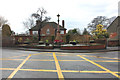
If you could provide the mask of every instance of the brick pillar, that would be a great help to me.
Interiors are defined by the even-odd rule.
[[[33,36],[32,30],[29,30],[31,36],[32,34]]]
[[[64,30],[64,34],[66,34],[66,30]]]

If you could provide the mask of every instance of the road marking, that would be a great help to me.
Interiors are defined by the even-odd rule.
[[[16,56],[8,57],[9,58],[14,58],[18,57],[27,56],[29,55],[18,55],[20,56]]]
[[[15,70],[17,68],[0,68],[0,70]]]
[[[69,72],[72,73],[70,72],[77,73],[79,72],[80,73],[110,73],[106,71],[83,71],[71,70],[60,70],[63,72]],[[51,70],[39,69],[20,69],[18,70],[27,71],[35,71],[38,72],[36,71],[43,72],[57,72],[57,70]],[[17,68],[0,68],[0,70],[15,70]],[[120,73],[120,72],[114,71],[111,72],[116,73]]]
[[[8,80],[10,80],[12,77],[13,79],[13,77],[17,72],[25,63],[31,56],[32,55],[29,55],[17,68],[11,73],[7,79]]]
[[[11,59],[7,58],[4,58],[0,59],[1,60],[25,60],[23,59]]]
[[[116,58],[105,57],[95,56],[87,55],[83,55],[81,56],[91,57],[100,58],[111,59],[115,59],[120,60],[120,59]]]
[[[80,55],[78,55],[78,56],[87,61],[97,66],[106,71],[119,78],[120,78],[120,76],[117,74],[104,67],[99,64],[96,63]]]
[[[55,61],[53,60],[47,60],[35,59],[30,59],[27,61]]]
[[[120,61],[108,60],[93,60],[91,61],[100,62],[120,62]]]
[[[12,58],[19,57],[26,56],[28,55],[20,55],[18,56],[13,56],[5,58],[3,59]],[[3,58],[0,58],[1,61]]]
[[[60,61],[86,61],[84,60],[57,60]]]
[[[55,55],[58,56],[77,56],[75,55]]]
[[[120,61],[116,60],[93,60],[91,61],[100,62],[120,62]],[[30,59],[27,61],[53,61],[55,60],[50,60],[38,59]],[[19,60],[25,60],[23,59],[13,59],[7,58],[4,58],[0,59],[1,60],[16,60],[14,61]],[[85,60],[57,60],[60,61],[87,61]]]
[[[59,80],[64,80],[64,79],[60,66],[57,58],[54,52],[53,55],[55,62],[56,67]]]
[[[100,62],[120,62],[120,61],[116,60],[93,60],[91,61]],[[57,60],[60,61],[87,61],[85,60]]]
[[[19,70],[28,71],[40,71],[43,72],[41,71],[46,72],[57,72],[57,70],[50,70],[38,69],[21,69]]]
[[[33,55],[38,55],[42,54],[46,55],[46,54],[51,52],[42,52],[42,53],[30,54]],[[52,54],[53,53],[51,53],[51,54]]]
[[[106,71],[80,71],[68,70],[62,70],[62,72],[73,72],[86,73],[109,73]]]

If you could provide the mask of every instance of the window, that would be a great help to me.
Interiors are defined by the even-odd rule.
[[[33,31],[33,35],[38,35],[38,31]]]
[[[47,28],[46,34],[50,34],[50,30],[48,29]]]
[[[61,29],[60,34],[64,34],[64,30],[62,30]]]

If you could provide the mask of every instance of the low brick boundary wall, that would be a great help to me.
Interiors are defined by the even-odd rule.
[[[116,46],[120,45],[120,44],[119,40],[109,40],[108,42],[108,46]]]
[[[64,50],[88,50],[101,49],[105,49],[107,47],[104,45],[95,45],[93,46],[61,46],[61,49]]]
[[[40,49],[54,49],[54,47],[52,46],[16,46],[18,47],[27,48]]]

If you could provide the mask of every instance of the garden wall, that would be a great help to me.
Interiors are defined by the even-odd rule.
[[[111,47],[116,46],[120,46],[120,44],[119,40],[109,40],[108,43],[109,48],[111,45]]]
[[[88,50],[101,49],[105,49],[107,47],[104,45],[95,45],[93,46],[61,46],[61,49],[64,50]]]

